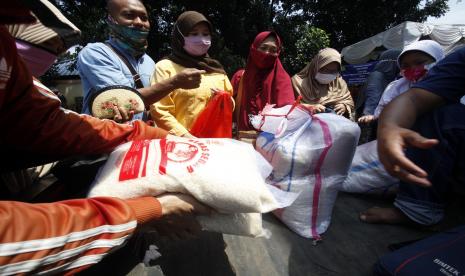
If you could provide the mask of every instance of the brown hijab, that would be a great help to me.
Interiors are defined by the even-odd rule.
[[[171,44],[172,48],[172,53],[166,58],[178,64],[188,68],[195,68],[206,71],[209,73],[213,73],[213,72],[226,74],[221,64],[217,60],[210,58],[207,54],[203,56],[197,57],[189,55],[183,48],[184,44],[184,36],[187,36],[188,34],[196,24],[203,22],[207,23],[211,33],[213,30],[211,23],[207,20],[205,16],[195,11],[186,11],[179,16],[173,28]]]
[[[295,92],[301,95],[304,103],[313,104],[321,104],[326,106],[333,107],[337,104],[344,104],[348,115],[351,115],[354,108],[354,103],[349,90],[345,81],[339,75],[335,80],[328,84],[320,84],[314,77],[321,68],[332,62],[337,62],[341,67],[341,55],[337,50],[330,48],[326,48],[319,51],[319,52],[304,69],[292,77],[292,84]]]

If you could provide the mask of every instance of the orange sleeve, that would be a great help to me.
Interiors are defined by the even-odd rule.
[[[0,153],[3,160],[8,160],[1,164],[3,168],[8,167],[8,163],[13,164],[20,159],[24,165],[20,167],[35,165],[42,162],[27,162],[28,159],[39,156],[48,162],[73,155],[97,154],[110,152],[116,146],[128,141],[140,139],[153,139],[165,137],[167,133],[162,129],[151,127],[141,121],[136,121],[132,125],[124,124],[118,124],[109,120],[102,120],[85,115],[81,115],[61,108],[60,103],[57,99],[37,89],[33,84],[32,77],[22,60],[18,57],[15,45],[13,40],[4,27],[0,27],[0,37],[1,41],[0,48],[0,124],[2,135],[0,139]]]
[[[161,205],[154,197],[146,197],[124,201],[114,198],[96,198],[72,200],[45,204],[31,204],[19,202],[7,201],[0,202],[0,259],[0,274],[5,275],[25,273],[51,272],[56,273],[74,273],[100,261],[111,250],[122,246],[136,228],[137,224],[161,217]]]

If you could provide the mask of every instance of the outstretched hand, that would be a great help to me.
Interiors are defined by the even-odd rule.
[[[406,157],[404,151],[408,147],[415,147],[425,149],[433,147],[440,142],[435,139],[428,139],[411,130],[395,126],[390,126],[388,129],[380,130],[378,134],[378,152],[381,163],[383,164],[388,173],[406,182],[426,187],[431,186],[427,173]]]

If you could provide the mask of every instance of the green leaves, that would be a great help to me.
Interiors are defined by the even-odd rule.
[[[292,75],[296,73],[305,67],[308,62],[310,62],[313,57],[319,50],[330,46],[330,39],[328,34],[324,30],[314,27],[307,25],[298,27],[297,33],[301,35],[297,40],[295,44],[295,50],[293,55],[290,55],[285,58],[286,63],[289,67],[289,73]]]
[[[170,53],[170,43],[172,28],[179,14],[187,10],[196,10],[206,15],[216,29],[210,55],[220,60],[230,76],[246,62],[250,45],[258,32],[272,29],[276,30],[283,40],[284,50],[281,57],[285,68],[291,75],[301,70],[319,49],[330,46],[339,50],[346,46],[381,32],[404,21],[424,21],[429,16],[441,16],[448,10],[447,0],[392,0],[354,0],[350,1],[332,0],[255,0],[251,1],[233,0],[146,0],[145,4],[149,13],[152,28],[150,33],[148,54],[156,61]],[[84,1],[80,0],[51,0],[82,32],[82,45],[93,42],[106,40],[108,33],[104,20],[106,16],[105,0]]]

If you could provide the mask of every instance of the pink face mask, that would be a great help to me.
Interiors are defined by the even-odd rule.
[[[16,45],[18,53],[26,64],[28,68],[33,76],[38,77],[44,74],[52,65],[56,61],[57,56],[45,50],[23,41],[16,40]]]
[[[200,36],[202,35],[194,36],[184,36],[178,28],[179,33],[180,32],[184,39],[184,45],[183,47],[185,51],[189,54],[193,56],[202,56],[206,54],[211,46],[211,37],[210,35],[206,36]]]
[[[186,52],[193,56],[201,56],[205,55],[208,51],[211,45],[211,37],[209,36],[189,36],[184,38],[184,47],[183,47]]]

